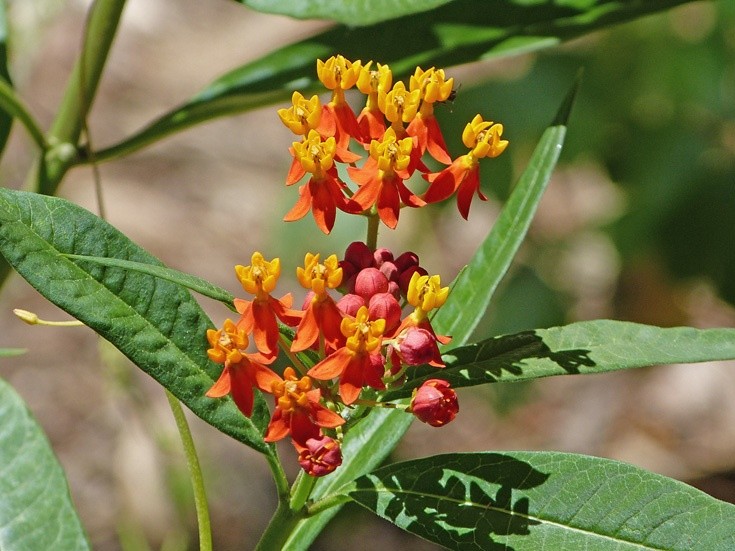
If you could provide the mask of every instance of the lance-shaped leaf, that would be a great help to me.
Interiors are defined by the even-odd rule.
[[[512,262],[524,239],[560,154],[565,139],[567,122],[580,80],[578,78],[562,105],[553,123],[545,131],[531,158],[527,167],[487,236],[476,251],[468,265],[455,280],[447,302],[439,309],[432,322],[441,333],[452,336],[455,346],[466,343],[477,325],[485,314],[493,294]]]
[[[612,320],[595,320],[487,339],[477,343],[451,350],[443,356],[446,366],[443,370],[424,365],[408,372],[409,380],[405,386],[385,397],[391,399],[407,396],[426,379],[435,378],[446,379],[454,388],[497,382],[512,382],[564,374],[593,374],[663,364],[700,362],[735,359],[735,329],[723,328],[702,330],[689,327],[665,328]]]
[[[23,401],[5,381],[0,380],[0,549],[18,551],[35,551],[43,549],[52,549],[60,551],[81,551],[90,549],[80,522],[72,504],[65,475],[55,456],[43,431],[31,416]]]
[[[265,401],[256,392],[256,407],[251,419],[244,418],[230,398],[212,399],[204,396],[222,369],[207,358],[206,330],[213,325],[188,291],[178,285],[151,275],[87,261],[69,259],[66,254],[117,258],[123,260],[160,266],[160,262],[104,221],[78,206],[61,199],[24,192],[0,189],[0,251],[17,271],[45,297],[93,329],[117,347],[138,366],[168,389],[197,415],[223,432],[263,453],[271,453],[272,448],[263,443],[262,436],[269,417]]]
[[[502,57],[551,46],[594,30],[669,8],[687,2],[682,0],[599,2],[584,0],[568,0],[563,3],[513,0],[456,0],[438,8],[360,28],[341,25],[285,47],[234,70],[218,79],[191,100],[173,109],[123,141],[95,152],[94,159],[99,162],[130,153],[171,134],[207,120],[246,111],[277,102],[287,103],[296,88],[304,94],[323,90],[316,77],[316,59],[341,54],[352,60],[375,61],[389,64],[396,75],[412,73],[417,65],[442,67]],[[332,13],[346,2],[330,2],[324,4]],[[80,151],[77,162],[84,163],[90,160]]]
[[[353,26],[361,26],[396,18],[401,16],[423,12],[451,2],[453,0],[343,0],[339,2],[333,2],[321,0],[236,0],[257,11],[268,13],[285,15],[301,19],[323,19],[336,21]]]
[[[355,501],[405,530],[450,549],[468,551],[575,550],[647,550],[690,551],[694,549],[727,551],[735,548],[735,506],[717,500],[680,482],[617,461],[560,452],[510,452],[498,453],[448,454],[390,465],[356,480],[347,492]]]

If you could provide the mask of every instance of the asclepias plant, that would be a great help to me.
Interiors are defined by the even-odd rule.
[[[390,66],[374,61],[363,63],[339,55],[317,61],[317,78],[332,94],[327,104],[294,90],[291,105],[277,111],[282,122],[295,134],[286,186],[300,185],[294,206],[283,216],[287,222],[312,214],[318,228],[329,235],[338,211],[365,219],[366,240],[353,242],[343,253],[315,251],[287,262],[303,288],[301,301],[275,292],[282,268],[280,257],[253,250],[249,264],[234,267],[245,294],[237,298],[213,284],[166,267],[100,218],[66,201],[27,192],[0,190],[0,248],[10,264],[45,296],[108,340],[167,389],[179,423],[184,423],[177,399],[214,427],[261,453],[272,471],[279,505],[256,548],[265,550],[306,549],[344,502],[354,501],[401,528],[450,549],[731,549],[735,544],[735,508],[680,482],[608,459],[550,451],[453,453],[380,466],[415,418],[439,429],[461,414],[457,388],[571,374],[591,374],[664,363],[735,358],[735,329],[658,328],[606,319],[471,341],[472,335],[524,237],[561,150],[577,84],[565,98],[484,242],[449,286],[423,268],[417,254],[379,247],[379,228],[397,231],[402,208],[428,209],[455,196],[459,213],[466,220],[474,197],[484,200],[479,184],[479,165],[501,155],[509,145],[502,124],[480,113],[467,123],[461,138],[468,151],[452,160],[433,109],[456,93],[454,82],[442,69],[417,67],[407,82],[394,80]],[[86,540],[69,502],[61,497],[57,540],[63,549],[87,548]],[[185,440],[193,475],[202,549],[212,549],[204,488],[191,440]],[[231,312],[216,328],[199,307],[189,289],[221,301]],[[274,443],[289,438],[301,473],[289,482]],[[357,113],[346,99],[345,91],[356,87],[365,101]],[[13,469],[25,468],[16,455],[6,458]],[[18,515],[11,527],[22,531],[24,521]],[[18,425],[33,424],[27,416],[18,415]]]

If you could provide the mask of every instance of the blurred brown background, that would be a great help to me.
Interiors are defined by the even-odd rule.
[[[404,211],[397,234],[382,233],[380,242],[399,253],[411,247],[429,269],[449,282],[485,235],[512,181],[520,174],[544,125],[548,123],[579,65],[588,71],[570,128],[569,147],[553,179],[525,245],[483,328],[487,335],[607,316],[660,325],[733,326],[735,311],[724,299],[730,291],[708,273],[672,268],[671,255],[686,257],[686,250],[666,248],[667,228],[687,223],[679,204],[701,212],[688,193],[697,179],[669,191],[639,184],[681,158],[675,145],[631,145],[631,139],[655,139],[693,117],[695,138],[688,137],[694,161],[720,176],[726,194],[735,182],[735,16],[724,2],[694,4],[568,44],[552,52],[448,70],[463,85],[454,106],[440,114],[450,128],[460,129],[477,110],[505,124],[511,145],[503,160],[483,172],[492,201],[473,204],[469,224],[461,221],[453,204],[431,211]],[[87,329],[31,328],[17,321],[10,311],[19,306],[48,319],[67,319],[17,276],[2,291],[0,322],[4,347],[28,347],[28,354],[0,363],[0,374],[17,389],[44,427],[68,476],[73,498],[95,549],[195,549],[196,528],[185,466],[163,390]],[[394,454],[398,459],[452,451],[525,449],[570,451],[614,458],[700,485],[718,497],[735,501],[735,423],[735,366],[734,362],[660,367],[591,377],[561,377],[525,384],[461,391],[461,415],[442,431],[415,424]],[[362,224],[339,217],[333,237],[322,237],[309,217],[287,226],[279,221],[296,199],[296,190],[284,188],[291,134],[279,124],[274,107],[208,123],[100,167],[108,221],[172,267],[204,277],[238,294],[233,264],[247,264],[253,250],[282,258],[284,273],[294,269],[307,250],[341,253],[348,242],[363,237]],[[192,95],[225,72],[324,26],[258,14],[225,0],[129,0],[89,124],[95,146],[111,145]],[[44,127],[50,124],[79,47],[87,2],[50,0],[10,1],[12,72],[18,89]],[[275,507],[275,494],[265,462],[255,453],[191,416],[211,503],[217,550],[252,548]],[[436,549],[350,506],[313,547],[318,550],[391,548]],[[16,128],[0,169],[2,185],[20,188],[33,157],[32,143]],[[670,54],[673,74],[681,63],[693,74],[679,74],[682,82],[715,80],[716,98],[687,84],[671,88],[650,70],[662,45],[692,58]],[[96,207],[91,169],[78,167],[69,174],[59,194],[94,211]],[[711,201],[721,214],[708,242],[732,241],[734,208],[714,195]],[[228,315],[223,306],[201,299],[216,324]],[[699,52],[713,66],[702,68],[693,52]],[[278,289],[297,289],[285,279]]]

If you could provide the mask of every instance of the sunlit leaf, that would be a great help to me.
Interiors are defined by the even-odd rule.
[[[353,28],[341,25],[280,49],[232,71],[218,79],[191,100],[173,109],[123,141],[96,152],[94,158],[99,162],[127,154],[174,133],[207,120],[246,111],[279,102],[287,104],[293,91],[298,89],[305,94],[323,90],[316,79],[316,58],[324,59],[339,53],[353,60],[373,60],[389,64],[396,75],[403,76],[414,71],[416,65],[443,67],[507,56],[551,46],[594,30],[660,11],[684,3],[688,0],[657,0],[652,2],[622,1],[617,2],[572,0],[561,3],[500,0],[455,0],[439,8],[365,27]],[[82,163],[90,161],[83,156],[76,161]],[[274,113],[274,124],[279,124]]]
[[[0,549],[11,551],[37,551],[43,549],[63,551],[80,551],[90,549],[80,522],[72,504],[65,475],[55,456],[43,431],[32,417],[23,401],[5,381],[0,381]]]
[[[342,0],[338,2],[323,0],[236,0],[255,10],[266,13],[286,15],[301,19],[327,19],[353,26],[362,26],[410,14],[426,11],[448,3],[453,0]]]
[[[255,411],[252,419],[244,418],[230,398],[213,399],[204,396],[219,374],[222,368],[207,359],[205,332],[212,324],[188,291],[178,285],[154,276],[117,267],[110,267],[86,260],[71,260],[66,254],[117,258],[121,260],[160,266],[160,262],[107,223],[80,207],[61,199],[0,188],[0,251],[17,271],[45,297],[93,329],[117,347],[138,366],[168,389],[197,415],[223,432],[261,452],[272,453],[272,448],[263,443],[262,435],[269,418],[266,402],[257,394]]]
[[[466,551],[555,550],[649,550],[690,551],[694,549],[727,551],[735,548],[735,506],[717,500],[680,482],[625,464],[607,459],[557,452],[508,452],[495,453],[448,454],[389,465],[356,480],[348,492],[355,501],[405,530],[450,549]]]
[[[512,382],[556,375],[575,374],[593,374],[662,364],[685,363],[735,359],[735,329],[696,329],[688,327],[662,328],[634,323],[608,320],[597,320],[491,338],[452,350],[443,356],[447,367],[441,370],[426,366],[409,371],[407,384],[398,391],[390,394],[387,398],[407,396],[426,379],[437,377],[449,381],[454,388],[496,382]]]

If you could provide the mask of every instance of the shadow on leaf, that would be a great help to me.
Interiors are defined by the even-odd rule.
[[[528,535],[531,527],[540,523],[529,518],[529,498],[519,497],[518,493],[543,484],[549,477],[525,462],[504,454],[482,453],[478,454],[452,454],[405,462],[383,468],[356,480],[356,487],[350,494],[355,501],[405,530],[442,545],[454,549],[511,550],[507,543],[498,540],[510,535],[521,536]]]
[[[582,367],[592,368],[596,365],[590,356],[590,350],[580,349],[552,350],[535,331],[526,331],[517,334],[495,337],[473,344],[451,350],[442,356],[446,364],[446,368],[440,369],[425,365],[409,369],[407,373],[407,381],[401,388],[390,392],[385,396],[386,400],[398,399],[410,395],[413,389],[419,387],[425,380],[436,377],[446,380],[455,388],[498,382],[512,382],[547,376],[567,374],[579,374]]]

